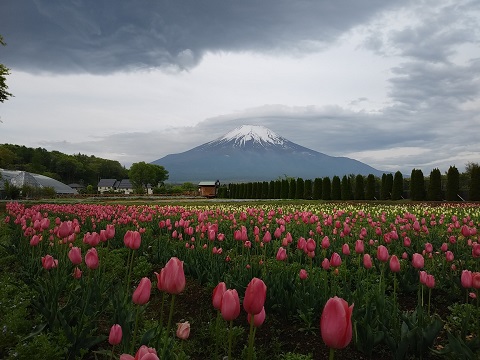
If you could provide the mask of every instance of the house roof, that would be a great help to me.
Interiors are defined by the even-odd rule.
[[[133,189],[133,185],[131,183],[129,179],[122,179],[117,187],[119,189]]]
[[[98,183],[97,187],[115,187],[117,180],[115,179],[100,179],[99,183]]]
[[[216,182],[214,181],[203,181],[199,182],[198,186],[215,186]]]

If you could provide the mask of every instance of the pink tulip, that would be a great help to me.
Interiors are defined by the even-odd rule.
[[[424,258],[421,254],[417,253],[414,253],[412,256],[412,264],[414,268],[419,269],[420,269],[424,267]]]
[[[187,321],[182,323],[177,323],[177,325],[176,336],[181,339],[184,340],[188,339],[190,334],[190,323]]]
[[[390,268],[392,272],[399,272],[400,270],[400,263],[398,258],[396,255],[392,255],[392,256],[390,259]]]
[[[446,258],[447,263],[448,262],[452,262],[454,260],[454,256],[453,252],[448,250],[448,252],[447,250],[445,254]]]
[[[427,274],[425,281],[425,285],[429,288],[434,288],[435,284],[435,279],[433,275],[429,274]]]
[[[58,260],[54,259],[51,255],[47,255],[41,258],[42,263],[42,267],[47,270],[57,267],[58,263]]]
[[[82,277],[82,273],[81,268],[80,270],[77,266],[74,270],[73,274],[72,274],[75,279],[80,279]]]
[[[265,243],[269,243],[271,240],[272,239],[271,234],[269,231],[266,231],[263,237],[263,240],[261,240]]]
[[[368,269],[372,268],[372,262],[371,258],[369,254],[364,254],[363,261],[364,266],[367,270]]]
[[[161,282],[164,289],[167,293],[172,294],[179,294],[184,290],[186,281],[184,272],[183,267],[183,261],[180,261],[177,257],[172,257],[167,263],[161,273]]]
[[[279,247],[279,248],[276,255],[276,259],[280,261],[282,261],[286,260],[287,256],[287,254],[285,248],[281,247]]]
[[[264,307],[263,307],[260,313],[255,315],[254,316],[254,320],[253,318],[254,324],[252,324],[256,327],[260,327],[264,322],[266,317],[266,315]],[[247,318],[248,323],[251,324],[251,320],[252,314],[248,313]]]
[[[253,278],[247,286],[243,302],[243,307],[247,313],[255,315],[260,313],[264,305],[266,297],[267,288],[265,284],[262,280],[257,278]]]
[[[37,235],[33,235],[33,236],[30,241],[30,245],[33,246],[37,246],[42,239],[41,237]]]
[[[472,287],[476,289],[480,289],[480,272],[476,272],[472,273]]]
[[[165,290],[162,283],[162,275],[161,275],[164,270],[164,268],[162,268],[160,272],[161,273],[154,272],[155,276],[156,274],[157,282],[157,286],[158,290],[162,291],[166,291]]]
[[[377,249],[377,257],[379,261],[383,262],[387,262],[389,257],[388,250],[384,245],[380,245]]]
[[[329,248],[330,244],[328,236],[326,236],[322,239],[321,246],[324,250],[325,249]]]
[[[212,302],[215,309],[220,310],[222,301],[223,295],[227,289],[226,290],[226,286],[225,282],[221,282],[214,288],[212,296]]]
[[[324,259],[321,264],[323,269],[325,270],[329,270],[330,268],[330,262],[328,258],[324,258]]]
[[[463,270],[461,276],[461,283],[464,288],[471,288],[472,286],[472,281],[473,275],[471,271],[467,270]]]
[[[65,238],[69,236],[73,231],[72,227],[71,222],[65,221],[63,222],[61,222],[58,228],[57,235],[60,238]]]
[[[427,242],[425,245],[425,251],[428,253],[432,253],[433,249],[433,245],[431,243]]]
[[[110,345],[119,345],[122,339],[122,328],[119,324],[115,324],[110,328],[109,338],[108,340]]]
[[[358,255],[359,254],[364,252],[364,244],[363,240],[357,240],[355,244],[355,251]]]
[[[299,276],[301,280],[304,280],[308,278],[308,274],[306,270],[305,269],[301,269],[299,273]]]
[[[353,304],[349,307],[347,302],[344,299],[335,297],[329,299],[325,305],[321,317],[320,326],[322,339],[328,347],[335,349],[341,349],[346,347],[350,343],[352,336],[352,326],[351,317],[354,305]]]
[[[342,253],[345,255],[350,255],[350,249],[348,244],[346,243],[342,245]]]
[[[139,248],[141,244],[141,236],[139,232],[137,231],[133,231],[129,230],[125,233],[124,238],[124,242],[125,246],[129,248],[134,250]]]
[[[330,265],[333,267],[337,267],[341,266],[342,262],[340,255],[338,253],[334,252],[331,257],[330,260]]]
[[[85,263],[89,269],[93,269],[91,270],[98,268],[99,264],[98,254],[96,248],[90,248],[87,252],[85,256]]]
[[[138,286],[135,290],[132,296],[132,302],[138,305],[143,305],[147,303],[149,301],[151,292],[151,282],[149,278],[145,277],[140,280],[140,282]]]
[[[427,271],[420,271],[419,274],[420,283],[424,285],[426,285],[427,279],[427,275],[429,275],[425,272]]]
[[[306,248],[307,252],[313,252],[316,248],[316,243],[314,239],[310,238],[309,238],[306,243]]]
[[[77,247],[72,247],[69,252],[68,255],[69,258],[73,265],[78,265],[82,263],[82,260],[81,249]]]
[[[155,349],[154,348],[150,348],[144,345],[142,345],[138,350],[134,358],[133,356],[132,356],[128,354],[124,354],[120,355],[120,360],[159,360],[159,358]]]
[[[236,319],[240,313],[240,303],[237,291],[234,289],[230,289],[225,291],[222,298],[220,311],[222,316],[226,321],[230,321]]]

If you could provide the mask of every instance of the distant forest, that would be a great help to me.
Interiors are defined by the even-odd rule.
[[[90,156],[81,154],[69,155],[56,151],[48,151],[42,148],[31,148],[18,145],[4,144],[0,146],[0,168],[8,170],[19,170],[39,174],[53,178],[66,184],[77,183],[85,186],[92,185],[95,189],[100,178],[112,178],[119,179],[128,178],[128,170],[117,161],[99,158],[92,155]]]

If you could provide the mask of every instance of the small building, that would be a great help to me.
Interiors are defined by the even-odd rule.
[[[119,183],[120,182],[115,179],[100,179],[99,183],[97,185],[97,189],[100,194],[102,194],[106,192],[111,192],[116,191],[119,184]]]
[[[216,181],[201,181],[198,185],[198,189],[200,196],[211,197],[216,197],[217,193],[217,190],[220,185],[220,181],[218,180]]]
[[[117,189],[118,191],[127,195],[133,194],[134,193],[134,189],[132,184],[130,180],[128,179],[122,179],[119,183],[117,187]]]

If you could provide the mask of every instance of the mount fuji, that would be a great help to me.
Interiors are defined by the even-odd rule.
[[[359,161],[345,157],[333,157],[307,148],[292,142],[263,126],[249,125],[243,125],[214,140],[182,153],[168,155],[151,163],[163,166],[169,173],[169,182],[177,183],[219,179],[223,183],[277,180],[286,176],[296,178],[311,179],[355,174],[382,176],[383,172]]]

